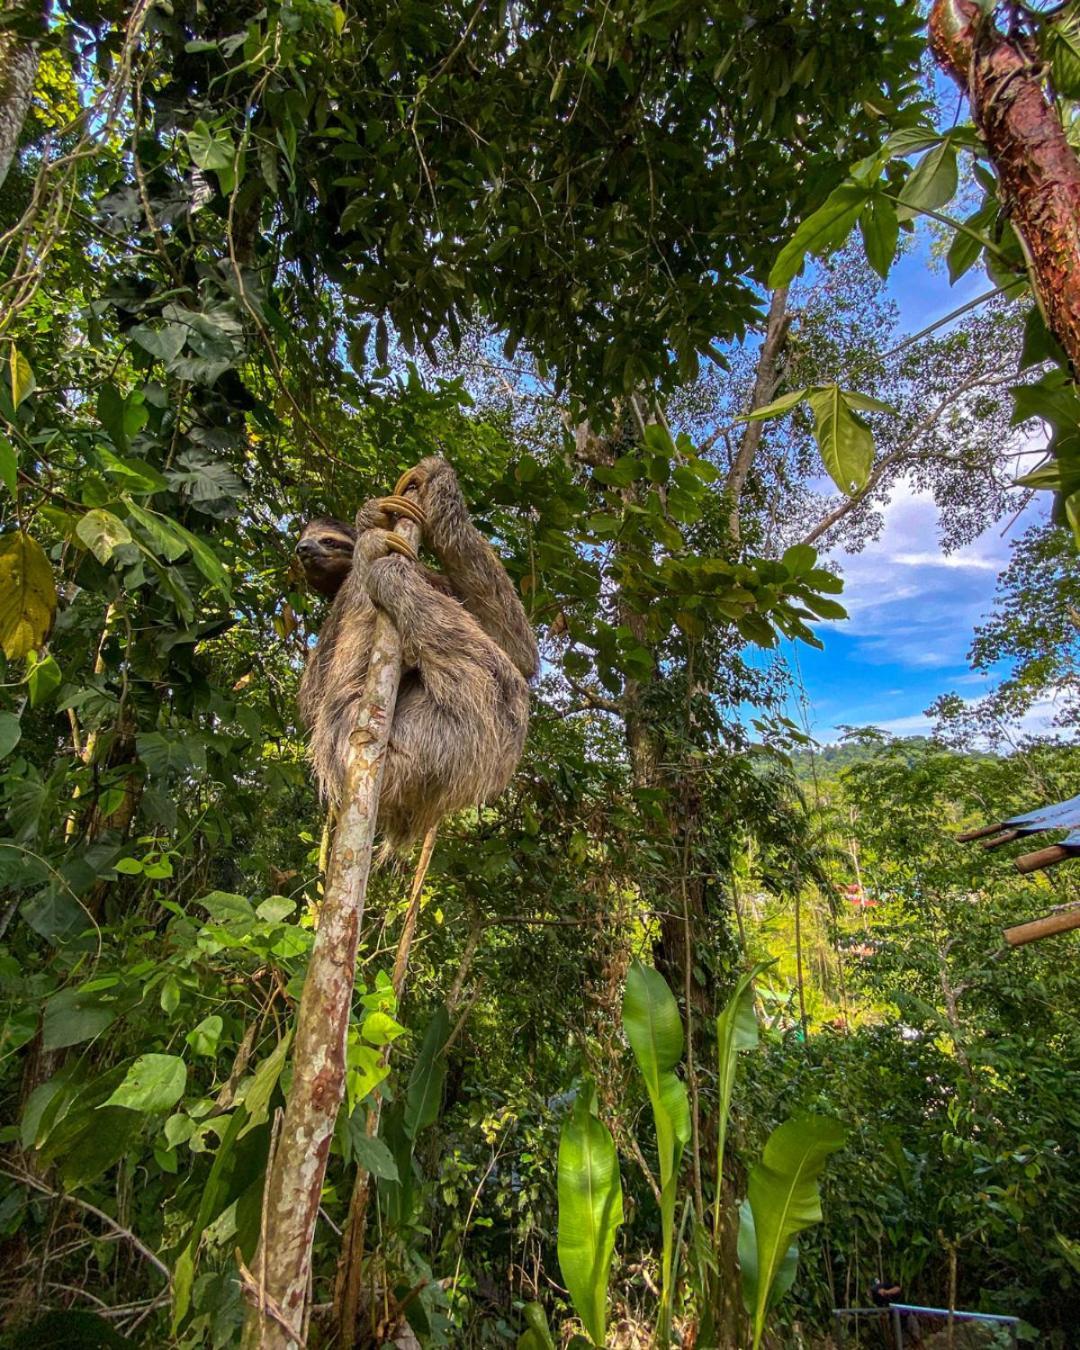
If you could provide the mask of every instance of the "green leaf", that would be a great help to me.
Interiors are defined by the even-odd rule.
[[[406,1028],[385,1012],[376,1010],[366,1016],[361,1026],[361,1034],[370,1044],[381,1047],[389,1044],[406,1032]]]
[[[105,474],[116,482],[123,492],[148,495],[166,490],[169,486],[167,481],[157,470],[140,458],[132,456],[120,457],[104,446],[99,444],[94,451]]]
[[[604,1345],[606,1337],[608,1279],[617,1230],[623,1220],[622,1190],[616,1151],[609,1131],[590,1111],[586,1093],[579,1092],[572,1113],[562,1125],[557,1166],[558,1209],[557,1253],[561,1272],[576,1311],[596,1346]]]
[[[17,745],[21,737],[21,725],[19,717],[11,713],[4,712],[0,714],[0,760],[6,757]]]
[[[918,211],[935,210],[947,204],[955,195],[958,181],[957,149],[947,136],[942,142],[925,154],[903,186],[899,194],[901,208],[898,213],[901,219],[908,219]]]
[[[538,1302],[530,1302],[522,1310],[527,1329],[519,1339],[517,1345],[517,1350],[556,1350],[556,1346],[551,1334],[543,1305]]]
[[[179,354],[187,339],[188,331],[182,324],[165,322],[158,326],[143,324],[134,326],[130,331],[130,337],[147,352],[161,360],[168,366]]]
[[[405,1134],[413,1141],[419,1133],[437,1119],[441,1105],[447,1066],[443,1048],[449,1035],[449,1013],[445,1006],[440,1006],[428,1024],[407,1085],[404,1124]]]
[[[779,417],[785,414],[805,399],[810,391],[804,387],[786,394],[766,405],[736,419],[738,421],[760,421]]]
[[[623,1026],[648,1092],[653,1112],[661,1177],[662,1262],[661,1300],[658,1315],[658,1336],[662,1344],[670,1319],[676,1190],[683,1147],[690,1138],[691,1124],[686,1086],[674,1071],[683,1054],[683,1027],[677,1002],[662,975],[636,960],[628,973],[622,1011]]]
[[[241,1138],[266,1121],[269,1113],[269,1104],[281,1074],[292,1037],[291,1029],[278,1043],[270,1055],[262,1061],[243,1093],[243,1104],[248,1116],[237,1137]]]
[[[32,369],[28,361],[13,344],[9,356],[9,372],[12,404],[16,410],[36,387],[36,380]]]
[[[0,432],[0,479],[4,484],[10,494],[14,496],[17,484],[17,457],[16,452],[10,441],[4,434]]]
[[[751,1170],[748,1185],[748,1205],[753,1217],[755,1259],[742,1268],[743,1301],[753,1320],[754,1350],[759,1348],[774,1290],[789,1256],[790,1245],[799,1232],[821,1220],[822,1214],[818,1180],[828,1157],[843,1145],[847,1131],[835,1120],[813,1115],[789,1120],[775,1129],[767,1142],[761,1159]]]
[[[717,1088],[718,1135],[717,1142],[715,1231],[719,1233],[720,1207],[727,1127],[737,1062],[738,1052],[756,1047],[758,1043],[758,1028],[754,1005],[754,979],[774,962],[756,963],[740,976],[727,1003],[716,1019],[718,1077]]]
[[[750,1203],[746,1198],[739,1207],[738,1215],[737,1252],[740,1270],[744,1279],[752,1282],[756,1287],[758,1267],[757,1239],[753,1213]],[[767,1312],[776,1307],[793,1285],[797,1272],[799,1252],[798,1243],[795,1239],[787,1249],[776,1275],[769,1298]]]
[[[850,408],[837,384],[812,392],[808,399],[816,417],[815,435],[825,467],[840,491],[849,494],[858,490],[866,483],[873,462],[874,444],[872,431]]]
[[[895,207],[891,200],[881,194],[870,198],[860,215],[859,222],[867,262],[880,277],[886,278],[895,256],[899,233],[899,221]]]
[[[871,188],[852,182],[846,182],[839,185],[819,208],[801,223],[792,238],[781,251],[769,275],[768,285],[771,290],[788,283],[798,274],[807,253],[822,254],[840,245],[850,232],[872,192]]]
[[[783,565],[792,577],[798,577],[814,568],[817,558],[817,552],[813,547],[803,544],[797,544],[788,548],[784,553],[781,559]]]
[[[147,1114],[154,1114],[168,1110],[183,1096],[187,1079],[187,1067],[181,1057],[164,1054],[146,1054],[139,1057],[131,1067],[123,1080],[103,1105],[122,1107]]]
[[[107,562],[116,548],[131,542],[132,537],[125,523],[118,517],[106,509],[96,508],[86,513],[76,525],[75,532],[78,537],[102,564]]]
[[[365,1171],[379,1179],[396,1183],[400,1181],[398,1165],[386,1141],[376,1137],[371,1137],[362,1132],[358,1132],[351,1140],[353,1152],[358,1163]]]
[[[0,537],[0,647],[9,660],[24,658],[31,650],[39,651],[49,632],[57,605],[57,597],[51,567],[40,544],[20,529]]]
[[[62,681],[60,667],[50,654],[36,662],[28,672],[27,679],[31,707],[37,707],[55,693]]]
[[[210,1014],[187,1034],[186,1039],[194,1054],[215,1057],[223,1028],[223,1019],[218,1015]]]
[[[43,1017],[43,1044],[45,1049],[52,1051],[93,1039],[109,1026],[118,1015],[118,1008],[113,1004],[103,1002],[98,994],[77,989],[65,989],[50,998],[45,1005]]]
[[[138,523],[144,526],[155,542],[155,546],[170,560],[174,560],[188,550],[195,565],[205,578],[219,590],[227,600],[231,600],[231,585],[228,573],[212,549],[202,540],[171,518],[138,506],[131,499],[125,498],[126,505]]]
[[[974,264],[985,248],[981,238],[983,232],[991,227],[997,215],[998,207],[996,200],[992,199],[964,221],[966,230],[957,230],[948,251],[946,259],[951,284],[955,284]]]
[[[1067,6],[1054,20],[1043,24],[1041,32],[1043,54],[1049,61],[1054,88],[1059,97],[1071,100],[1080,98],[1080,15]]]

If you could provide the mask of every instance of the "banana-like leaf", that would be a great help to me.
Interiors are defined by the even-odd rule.
[[[533,1302],[526,1305],[523,1312],[527,1330],[518,1338],[516,1350],[556,1350],[555,1342],[552,1338],[543,1306],[538,1302]]]
[[[681,1017],[676,1000],[662,975],[636,961],[628,974],[623,1004],[623,1026],[647,1088],[654,1116],[661,1179],[662,1257],[662,1289],[657,1321],[657,1343],[663,1345],[670,1314],[675,1205],[678,1175],[683,1149],[692,1132],[686,1086],[673,1070],[682,1057],[684,1038]]]
[[[579,1093],[573,1111],[562,1127],[558,1157],[558,1230],[557,1249],[560,1268],[575,1309],[594,1343],[603,1346],[606,1332],[608,1279],[617,1228],[623,1222],[623,1201],[616,1149],[608,1129],[589,1111],[588,1094]]]
[[[425,1032],[417,1058],[411,1073],[406,1093],[406,1104],[404,1121],[405,1131],[410,1139],[415,1140],[418,1133],[436,1120],[440,1109],[447,1068],[443,1048],[449,1035],[449,1014],[445,1006],[440,1006],[431,1019]]]
[[[718,1068],[718,1122],[715,1217],[714,1231],[719,1232],[722,1178],[730,1105],[739,1051],[754,1048],[758,1042],[758,1027],[754,1008],[753,983],[756,977],[774,963],[763,961],[741,975],[729,1000],[716,1019]]]
[[[768,1311],[790,1284],[794,1276],[790,1250],[796,1234],[821,1220],[822,1212],[818,1181],[828,1156],[844,1145],[846,1130],[833,1119],[810,1115],[790,1120],[775,1129],[767,1142],[762,1157],[750,1172],[745,1224],[753,1223],[753,1236],[740,1232],[739,1245],[744,1303],[753,1320],[753,1350],[759,1347]]]

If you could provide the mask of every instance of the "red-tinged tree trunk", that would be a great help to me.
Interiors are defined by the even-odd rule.
[[[380,615],[376,626],[364,699],[354,733],[314,947],[302,994],[293,1053],[294,1073],[286,1111],[266,1184],[263,1231],[245,1290],[254,1305],[245,1324],[243,1344],[247,1350],[292,1350],[305,1341],[312,1244],[333,1129],[344,1092],[346,1042],[354,985],[358,940],[368,882],[386,748],[395,708],[401,671],[400,642],[390,618]],[[412,521],[400,520],[395,529],[416,548],[420,531]]]
[[[1080,162],[1067,140],[1059,116],[1043,92],[1038,57],[1024,38],[1012,38],[1002,33],[973,0],[935,0],[929,19],[930,44],[937,61],[971,99],[974,120],[985,140],[1000,183],[1002,204],[1030,253],[1034,283],[1051,330],[1069,357],[1074,375],[1080,374]]]

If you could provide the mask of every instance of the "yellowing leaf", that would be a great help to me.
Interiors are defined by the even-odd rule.
[[[36,380],[32,368],[24,355],[13,345],[10,352],[9,363],[12,400],[15,409],[31,393],[36,386]]]
[[[23,531],[15,531],[0,538],[0,646],[9,660],[25,657],[30,651],[40,649],[51,627],[57,603],[57,598],[51,567],[41,546]]]

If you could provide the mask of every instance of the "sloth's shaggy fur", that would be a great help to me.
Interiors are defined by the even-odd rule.
[[[391,729],[379,806],[379,827],[392,848],[401,849],[421,837],[448,813],[492,799],[507,786],[522,753],[529,711],[528,683],[538,669],[537,645],[520,600],[494,551],[472,523],[451,466],[439,458],[424,460],[411,476],[426,518],[425,541],[442,565],[439,573],[387,549],[386,530],[393,521],[377,499],[359,511],[355,529],[324,517],[306,526],[297,550],[312,586],[334,600],[300,684],[299,709],[310,730],[310,753],[323,793],[336,804],[344,777],[349,735],[354,728],[367,672],[378,608],[394,621],[402,643],[403,674]]]

